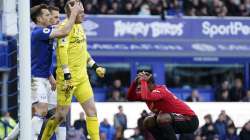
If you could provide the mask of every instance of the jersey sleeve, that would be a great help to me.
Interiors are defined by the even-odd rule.
[[[49,40],[49,37],[52,31],[52,28],[40,28],[36,30],[37,31],[34,31],[33,35],[37,38],[35,39],[44,40]]]
[[[91,56],[87,50],[87,59],[88,61],[91,57]]]
[[[66,36],[66,37],[58,39],[58,42],[57,51],[58,49],[57,53],[59,60],[58,64],[59,63],[61,64],[61,66],[66,65],[68,65],[68,54],[69,40],[69,36]]]
[[[154,89],[152,92],[148,89],[148,85],[146,81],[145,80],[141,80],[141,96],[142,100],[147,101],[154,101],[161,100],[163,98],[164,94],[161,90]]]
[[[136,93],[136,83],[137,82],[133,81],[128,90],[127,99],[130,101],[140,101],[141,99],[141,98],[140,94]]]

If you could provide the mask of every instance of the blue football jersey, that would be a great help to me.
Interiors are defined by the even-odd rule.
[[[37,26],[35,26],[31,34],[31,56],[32,72],[32,76],[37,77],[47,78],[51,75],[50,70],[52,61],[53,45],[53,39],[51,39],[49,38],[50,34],[52,31],[52,27],[45,28]]]

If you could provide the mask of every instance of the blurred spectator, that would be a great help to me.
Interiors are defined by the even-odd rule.
[[[85,136],[82,131],[82,129],[77,130],[73,127],[69,127],[69,129],[67,131],[67,138],[65,139],[70,140],[87,140]]]
[[[0,139],[3,139],[8,136],[8,135],[12,130],[15,126],[16,124],[15,120],[11,117],[9,112],[6,112],[2,115],[4,116],[0,118]]]
[[[200,100],[199,94],[198,90],[192,90],[192,92],[190,96],[188,97],[187,97],[186,101],[191,102],[199,102]]]
[[[141,134],[144,138],[146,140],[154,140],[153,136],[151,134],[148,130],[143,127],[143,122],[145,118],[149,115],[147,111],[145,110],[143,110],[141,114],[141,116],[137,121],[137,127],[139,130]]]
[[[116,130],[116,139],[120,140],[123,139],[124,134],[124,130],[127,129],[127,117],[123,112],[123,107],[121,106],[118,107],[119,111],[119,112],[114,115],[114,126]]]
[[[232,125],[227,128],[226,140],[239,140],[239,138],[236,133],[236,128]]]
[[[250,102],[250,90],[247,90],[247,94],[246,95],[242,100],[244,102]]]
[[[182,10],[182,5],[180,1],[178,0],[173,0],[169,2],[168,1],[167,11],[167,15],[171,15],[169,16],[173,15],[172,16],[176,15],[180,15],[182,12],[181,8]],[[163,9],[164,9],[164,7],[160,8]]]
[[[87,0],[85,4],[84,2],[84,12],[87,14],[96,14],[97,12],[95,5],[92,3],[94,2],[88,1]]]
[[[222,90],[222,94],[221,92],[219,97],[218,97],[216,101],[223,102],[229,102],[230,100],[229,95],[229,91],[228,90],[224,90],[223,92]]]
[[[81,131],[84,135],[86,139],[88,135],[86,124],[85,116],[84,112],[81,112],[80,114],[80,118],[74,122],[74,127],[76,130],[80,130],[80,133]]]
[[[108,99],[112,98],[113,91],[119,91],[120,93],[120,97],[123,97],[124,99],[125,95],[126,91],[125,91],[124,87],[123,87],[120,79],[117,79],[113,81],[113,85],[108,89],[107,98]]]
[[[99,11],[98,14],[108,14],[108,4],[104,1],[100,4],[99,5],[99,9],[98,7]]]
[[[228,116],[225,110],[221,110],[220,114],[224,116],[226,124],[228,125],[226,126],[233,125],[234,125],[234,123],[230,117],[229,114]]]
[[[134,128],[134,133],[130,138],[129,140],[144,140],[144,138],[141,134],[139,129],[138,128]]]
[[[184,10],[185,15],[190,16],[249,16],[250,10],[250,2],[247,0],[93,0],[95,1],[89,0],[85,1],[81,0],[84,4],[86,14],[112,14],[117,15],[115,14],[134,15],[136,14],[141,15],[159,15],[164,16],[165,12],[168,15],[173,16],[178,15],[182,15]],[[34,6],[43,3],[52,5],[60,8],[60,13],[64,13],[64,7],[67,0],[31,0],[31,6]]]
[[[118,1],[114,0],[113,1],[111,5],[111,8],[109,9],[108,14],[116,15],[117,14],[121,14],[120,7],[121,9],[120,4]]]
[[[246,5],[244,4],[240,4],[239,7],[239,12],[240,10],[239,16],[249,16],[250,14],[248,10],[247,9]]]
[[[113,126],[109,124],[108,120],[105,118],[104,119],[100,124],[100,132],[101,140],[103,139],[104,140],[114,140],[115,136],[115,130]]]
[[[59,13],[65,13],[64,8],[67,1],[68,0],[55,0],[55,6],[59,8],[60,9]]]
[[[127,0],[125,3],[124,7],[121,9],[123,9],[122,14],[127,15],[137,14],[135,12],[133,3],[129,0]]]
[[[125,98],[121,97],[121,94],[119,90],[113,90],[111,97],[108,99],[108,102],[121,102],[125,101]]]
[[[227,125],[226,122],[226,116],[221,113],[220,113],[218,118],[215,123],[215,127],[218,132],[219,138],[219,139],[224,140],[226,136]]]
[[[205,123],[201,128],[201,133],[202,139],[210,140],[214,140],[215,136],[216,138],[217,132],[214,125],[212,120],[212,116],[209,114],[204,116]]]
[[[240,138],[240,140],[250,140],[250,121],[248,121],[243,127],[241,131],[239,136]]]
[[[243,88],[242,80],[238,78],[236,80],[235,78],[234,86],[230,91],[230,96],[229,94],[231,101],[239,101],[244,97],[245,93],[244,89]]]
[[[229,83],[226,79],[225,82],[224,80],[218,88],[216,88],[215,95],[215,100],[218,101],[222,99],[222,96],[223,92],[227,90],[228,92],[229,90]]]
[[[228,15],[231,16],[239,16],[240,14],[239,5],[240,4],[236,2],[238,1],[232,0],[227,0],[225,1],[224,1],[226,6],[228,9]]]
[[[150,7],[151,15],[160,15],[162,11],[164,8],[163,9],[163,5],[162,1],[157,0],[155,1],[150,1],[149,3]]]
[[[140,9],[139,13],[137,14],[142,15],[150,15],[150,9],[148,8],[150,8],[148,4],[143,4]]]

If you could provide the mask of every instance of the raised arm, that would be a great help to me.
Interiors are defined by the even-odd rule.
[[[64,86],[64,90],[67,92],[73,89],[73,86],[71,80],[71,74],[68,64],[68,52],[69,42],[68,37],[64,37],[66,38],[62,38],[58,40],[57,57],[59,58],[59,62],[56,62],[60,64],[64,74],[64,79],[65,83]]]
[[[53,30],[50,35],[49,37],[52,38],[58,38],[67,36],[70,32],[72,28],[75,23],[76,18],[79,13],[84,11],[84,9],[78,4],[80,3],[76,3],[72,6],[71,4],[68,5],[71,12],[70,13],[69,19],[68,20],[65,25],[61,28],[57,28],[53,29]]]
[[[133,81],[128,90],[127,99],[130,101],[141,101],[141,97],[139,93],[136,93],[136,83],[137,82]]]

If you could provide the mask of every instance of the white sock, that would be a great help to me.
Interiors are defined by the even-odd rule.
[[[56,139],[59,140],[66,140],[66,127],[65,126],[61,127],[62,126],[58,127],[55,133],[56,133]]]
[[[17,139],[17,138],[19,134],[19,123],[18,123],[11,132],[4,140],[13,140]]]
[[[37,115],[34,115],[32,118],[32,138],[33,140],[37,140],[38,137],[40,133],[41,127],[42,129],[43,121],[44,121],[43,118]]]

